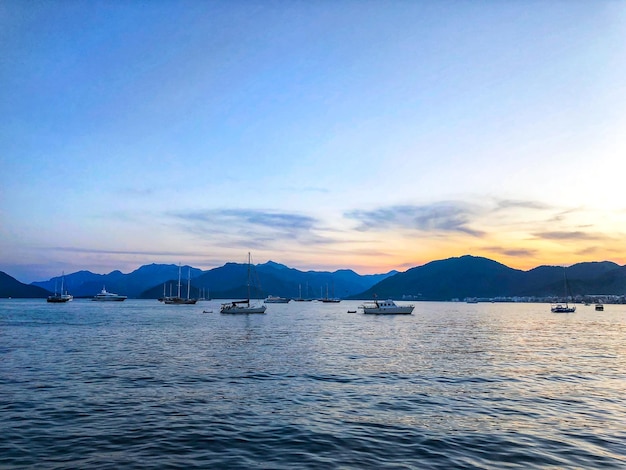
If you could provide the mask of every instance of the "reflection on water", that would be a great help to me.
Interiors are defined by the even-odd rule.
[[[610,305],[602,313],[581,305],[574,314],[552,314],[547,304],[504,304],[418,303],[411,316],[373,316],[351,313],[359,302],[272,304],[266,315],[232,316],[202,311],[219,312],[219,302],[206,302],[191,306],[166,306],[154,301],[131,300],[114,305],[77,300],[60,306],[35,300],[0,302],[0,464],[3,468],[42,467],[138,468],[155,467],[289,468],[622,468],[626,467],[626,404],[622,397],[626,376],[626,306]]]

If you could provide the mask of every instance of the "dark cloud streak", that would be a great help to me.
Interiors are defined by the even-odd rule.
[[[219,245],[228,246],[244,246],[257,249],[275,247],[283,241],[296,241],[308,244],[324,244],[333,243],[332,239],[322,237],[315,232],[319,223],[317,219],[304,215],[274,211],[247,209],[218,209],[212,210],[167,213],[169,217],[179,221],[183,230],[198,236],[211,239]]]
[[[578,241],[596,241],[605,239],[606,237],[599,235],[584,232],[580,231],[547,231],[543,232],[537,232],[532,235],[541,239],[554,240],[565,241],[569,240]]]
[[[479,237],[483,236],[484,232],[469,227],[470,219],[477,214],[475,209],[467,203],[454,202],[441,202],[428,205],[400,205],[377,209],[369,211],[357,210],[344,213],[345,217],[358,221],[360,225],[356,228],[361,231],[378,230],[389,228],[397,228],[412,229],[427,232],[457,232]]]

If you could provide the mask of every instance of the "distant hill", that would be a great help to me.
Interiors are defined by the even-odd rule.
[[[22,283],[4,272],[0,271],[0,298],[46,298],[52,293],[42,288]]]
[[[360,275],[350,270],[341,270],[333,272],[301,271],[270,261],[266,263],[254,266],[252,272],[252,281],[258,288],[257,292],[258,297],[263,298],[272,295],[294,298],[301,296],[305,298],[318,298],[326,296],[327,289],[329,296],[333,296],[344,297],[363,291],[386,277],[395,273],[372,275]],[[245,297],[247,290],[247,264],[235,263],[228,263],[223,266],[207,271],[192,279],[191,296],[197,297],[201,288],[212,298],[227,299]],[[140,298],[157,298],[163,295],[163,285],[156,285],[141,293]],[[166,294],[169,294],[169,286],[166,286]],[[175,293],[175,284],[173,288]]]
[[[396,298],[411,297],[424,300],[450,300],[455,298],[462,299],[469,297],[487,298],[506,297],[530,297],[563,296],[565,291],[564,274],[564,268],[556,266],[541,266],[528,271],[513,269],[492,260],[485,258],[467,255],[428,263],[390,277],[351,298],[369,299],[375,296],[379,298]],[[591,263],[581,263],[565,268],[569,284],[573,295],[612,294],[617,295],[626,295],[626,268],[611,262],[595,262]]]
[[[108,291],[113,292],[133,298],[139,297],[144,290],[157,284],[161,284],[161,296],[163,283],[178,283],[178,265],[170,264],[151,264],[142,266],[129,274],[124,274],[117,270],[105,275],[92,273],[88,271],[81,271],[64,276],[64,284],[67,291],[75,297],[91,297],[100,292],[105,285]],[[61,277],[55,277],[47,281],[35,282],[31,284],[48,290],[53,291],[56,284],[60,285]],[[192,278],[200,275],[203,271],[199,269],[181,265],[181,278],[186,281],[190,269]]]
[[[557,266],[541,266],[525,271],[511,268],[490,259],[467,255],[432,262],[401,272],[393,271],[384,274],[360,275],[351,270],[323,271],[302,271],[271,261],[253,267],[254,283],[261,288],[257,295],[262,298],[272,295],[294,298],[300,297],[315,299],[326,296],[359,299],[381,298],[439,300],[463,299],[469,297],[487,298],[506,297],[539,297],[562,296],[564,292],[564,268]],[[107,290],[133,298],[156,298],[177,291],[179,266],[172,264],[151,264],[143,266],[128,274],[115,271],[105,275],[82,271],[64,275],[64,285],[68,292],[76,297],[92,297],[106,285]],[[182,266],[181,293],[185,296],[187,292],[187,276],[191,273],[191,297],[198,297],[201,292],[212,298],[224,299],[244,297],[246,293],[247,264],[228,263],[223,266],[206,271],[186,266]],[[626,295],[626,267],[608,261],[579,263],[565,269],[572,293],[578,296],[600,294]],[[26,286],[45,289],[24,291],[19,282],[4,273],[5,278],[0,278],[0,295],[16,297],[45,297],[61,284],[61,276]]]
[[[412,268],[405,272],[396,274],[378,283],[369,289],[357,295],[357,298],[367,299],[376,296],[380,298],[402,298],[403,294],[426,300],[445,300],[477,296],[490,297],[499,295],[503,292],[510,292],[513,286],[521,282],[523,275],[523,271],[512,269],[502,264],[485,258],[475,257],[467,255],[459,258],[452,258],[444,260],[434,261],[422,266]]]

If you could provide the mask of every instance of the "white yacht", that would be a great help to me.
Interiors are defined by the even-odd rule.
[[[414,305],[404,306],[400,306],[396,304],[393,300],[389,299],[382,301],[377,300],[366,302],[361,306],[359,308],[363,309],[363,314],[411,314],[414,308]]]
[[[117,294],[106,291],[105,287],[103,285],[103,288],[101,292],[92,298],[93,301],[123,301],[127,299],[127,296]]]

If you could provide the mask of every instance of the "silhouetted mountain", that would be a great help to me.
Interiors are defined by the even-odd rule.
[[[318,298],[326,295],[327,289],[329,297],[335,295],[339,297],[345,297],[368,288],[380,280],[394,273],[361,276],[350,270],[341,270],[333,272],[301,271],[270,261],[263,264],[252,266],[252,285],[257,287],[252,290],[252,296],[262,298],[272,295],[294,298],[298,297],[301,293],[303,298]],[[212,298],[227,299],[245,297],[247,290],[247,276],[248,264],[228,263],[223,266],[207,271],[192,279],[191,296],[196,297],[202,288]],[[163,296],[163,286],[154,286],[141,293],[140,298],[157,298]],[[165,293],[169,295],[169,286]]]
[[[500,297],[543,297],[564,295],[564,271],[567,275],[573,295],[626,294],[626,267],[608,261],[579,263],[565,269],[558,266],[542,266],[526,271],[511,268],[490,259],[467,255],[460,257],[434,261],[401,273],[394,271],[384,274],[362,276],[351,270],[339,270],[334,272],[314,271],[301,271],[272,261],[252,267],[253,284],[261,288],[252,295],[261,298],[271,295],[295,298],[301,294],[303,298],[337,297],[366,299],[375,297],[400,299],[407,296],[425,300],[438,300],[463,299],[467,297],[491,298]],[[92,297],[106,285],[107,290],[133,298],[157,298],[170,293],[177,293],[178,265],[151,264],[143,266],[126,275],[117,270],[105,275],[82,271],[64,276],[64,288],[75,297]],[[198,297],[201,292],[212,298],[242,298],[246,296],[247,264],[229,263],[207,271],[182,266],[181,294],[186,297],[188,272],[191,272],[191,297]],[[45,297],[61,284],[61,276],[30,285],[46,289],[44,293],[37,291],[35,297]],[[24,296],[0,278],[1,292],[13,297]]]
[[[475,296],[488,297],[500,295],[500,292],[509,292],[512,286],[520,282],[523,271],[516,270],[494,261],[484,258],[469,256],[430,262],[423,266],[412,268],[405,272],[396,274],[380,282],[356,297],[361,298],[372,298],[376,295],[380,298],[401,298],[404,294],[427,300],[445,300]]]
[[[567,268],[555,266],[542,266],[526,271],[516,270],[494,261],[484,258],[466,255],[461,257],[434,261],[388,278],[352,298],[395,298],[412,297],[424,300],[449,300],[454,298],[463,299],[469,297],[487,298],[506,297],[528,297],[565,296],[565,272],[573,295],[613,294],[618,295],[626,295],[626,268],[611,262],[580,263]]]
[[[161,284],[161,296],[163,283],[174,283],[177,287],[179,269],[178,265],[170,264],[152,264],[143,266],[128,274],[124,274],[117,270],[105,275],[92,273],[88,271],[81,271],[63,276],[65,289],[75,297],[91,297],[100,292],[105,285],[108,291],[113,292],[133,298],[139,297],[141,293],[149,287]],[[61,277],[55,277],[47,281],[31,283],[35,285],[53,291],[55,284],[60,285]],[[192,278],[202,273],[200,269],[181,266],[181,280],[186,282],[190,268]]]
[[[22,283],[4,272],[0,271],[0,298],[46,298],[52,293],[42,288]]]

